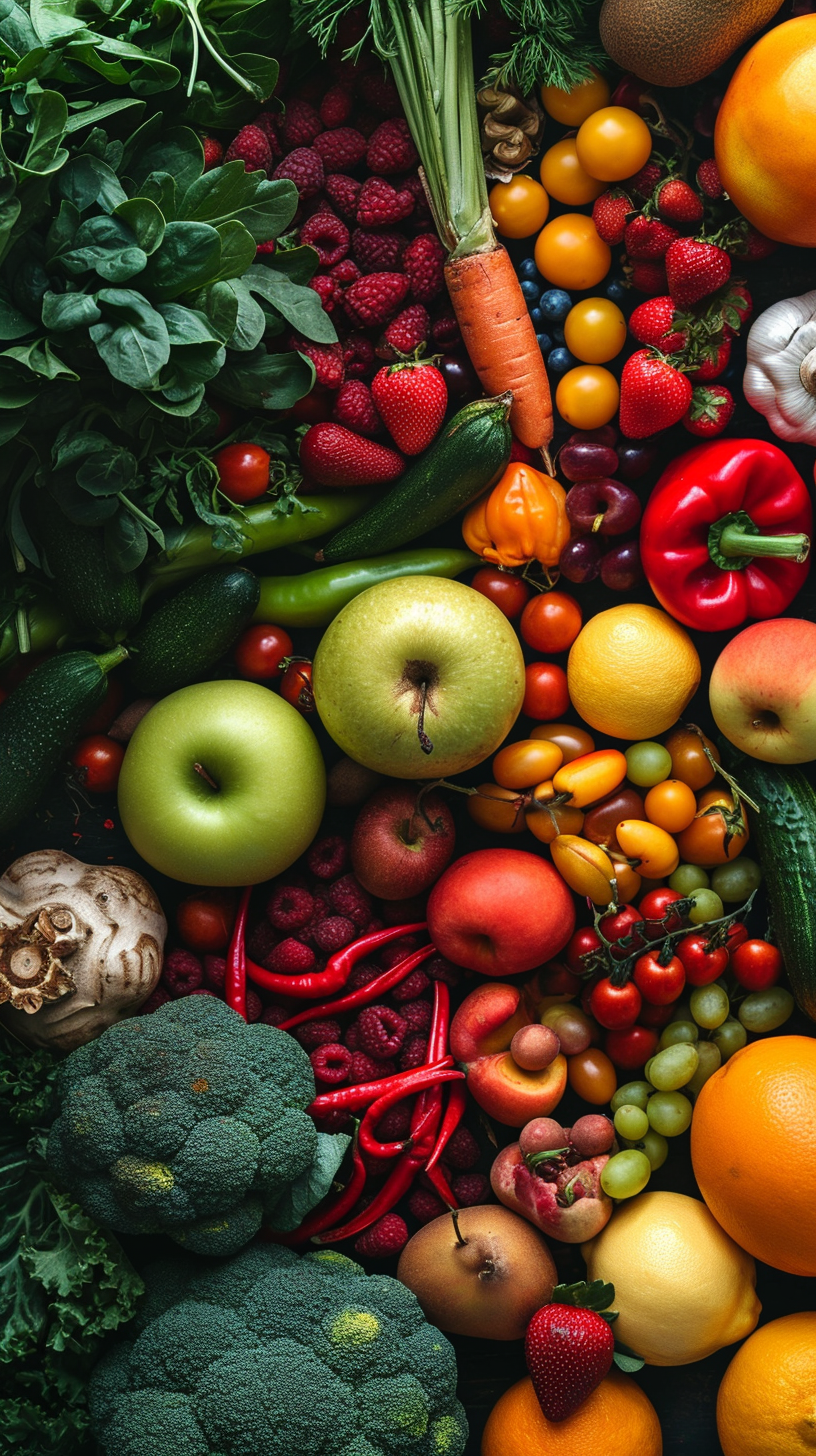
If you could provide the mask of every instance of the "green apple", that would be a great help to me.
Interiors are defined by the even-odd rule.
[[[242,681],[213,681],[185,687],[158,702],[142,720],[129,743],[120,775],[118,797],[122,825],[134,848],[149,865],[172,878],[197,885],[234,886],[263,882],[286,869],[308,847],[319,826],[325,802],[325,769],[316,737],[301,715],[281,697],[259,684]]]
[[[366,590],[341,611],[325,632],[314,659],[313,683],[317,709],[327,731],[349,757],[377,772],[406,779],[433,778],[459,773],[485,760],[502,742],[520,712],[524,694],[524,661],[515,631],[503,614],[487,598],[460,582],[428,576],[388,580]]]

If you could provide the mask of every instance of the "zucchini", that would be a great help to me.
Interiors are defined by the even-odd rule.
[[[100,657],[85,651],[74,651],[54,656],[41,663],[13,690],[0,709],[0,839],[6,838],[33,809],[80,732],[86,719],[101,704],[107,690],[106,673],[127,657],[126,649],[119,647]]]
[[[285,627],[304,628],[325,627],[355,597],[372,586],[390,579],[412,575],[455,577],[480,565],[480,559],[468,550],[443,547],[427,547],[420,549],[321,568],[296,576],[262,577],[260,583],[260,599],[255,614],[256,622],[273,622]]]
[[[111,566],[106,555],[103,529],[83,527],[68,519],[51,497],[45,496],[39,503],[37,513],[37,533],[43,547],[48,567],[53,576],[55,595],[79,626],[111,644],[121,641],[139,621],[141,613],[140,589],[135,573],[121,573]]]
[[[204,574],[178,592],[174,597],[163,603],[129,643],[132,656],[131,684],[138,694],[158,697],[203,677],[229,649],[252,618],[259,600],[260,586],[258,578],[246,567],[224,566]]]
[[[758,814],[748,810],[752,836],[758,852],[768,899],[771,925],[786,966],[792,991],[798,1006],[816,1022],[816,790],[801,771],[795,768],[778,768],[757,760],[743,758],[736,773],[738,783],[761,806]]]
[[[463,407],[443,430],[428,451],[414,461],[399,481],[364,514],[334,535],[315,559],[328,563],[342,562],[391,551],[439,526],[469,505],[496,481],[509,461],[512,441],[508,419],[513,397],[509,392],[498,397],[479,400]]]

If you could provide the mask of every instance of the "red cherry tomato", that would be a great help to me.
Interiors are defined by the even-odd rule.
[[[291,656],[293,651],[292,639],[284,629],[270,624],[258,624],[248,628],[239,639],[234,649],[235,663],[242,677],[255,681],[264,682],[281,677],[284,673],[283,660]]]
[[[726,937],[726,948],[730,954],[739,946],[746,942],[749,938],[746,926],[741,922],[735,922],[728,930]]]
[[[645,933],[649,939],[655,939],[680,929],[683,923],[679,913],[669,913],[669,907],[684,897],[680,893],[665,887],[650,890],[641,900],[639,908],[646,922]]]
[[[530,588],[524,580],[510,572],[490,567],[483,567],[477,571],[471,582],[471,587],[486,597],[510,620],[517,618],[522,612],[530,597]]]
[[[759,939],[748,939],[736,948],[731,956],[731,966],[738,981],[743,988],[750,992],[762,991],[776,984],[782,974],[783,962],[781,954],[777,947],[766,941]]]
[[[235,895],[223,890],[212,890],[188,897],[179,904],[176,914],[177,929],[185,946],[193,952],[204,954],[217,954],[224,950],[228,943],[236,910]]]
[[[522,712],[532,718],[543,721],[551,721],[559,719],[569,711],[570,703],[567,685],[567,676],[564,669],[556,664],[545,662],[535,662],[527,665],[525,673],[525,693],[522,706]]]
[[[304,715],[315,713],[315,704],[312,686],[312,662],[295,659],[289,663],[284,672],[280,685],[280,692],[282,697]]]
[[[589,1010],[601,1026],[608,1030],[625,1030],[633,1026],[641,1009],[642,999],[640,991],[631,979],[625,986],[614,986],[610,978],[605,977],[594,985],[589,998]]]
[[[73,753],[71,762],[79,771],[79,777],[83,788],[94,793],[102,793],[113,792],[116,788],[125,752],[123,745],[103,734],[95,734],[80,740]]]
[[[94,734],[104,734],[108,730],[120,711],[124,698],[124,690],[120,679],[110,674],[107,678],[107,687],[105,696],[102,702],[84,722],[81,731],[84,736]]]
[[[607,915],[600,920],[600,931],[609,942],[617,942],[633,933],[634,927],[643,921],[643,916],[638,908],[631,905],[626,905],[620,909],[613,915]]]
[[[662,963],[661,955],[648,951],[638,959],[635,965],[633,978],[645,1001],[657,1006],[670,1004],[679,998],[685,985],[686,976],[683,964],[676,955],[672,955],[666,964]]]
[[[724,946],[709,951],[705,935],[691,935],[681,938],[675,943],[674,950],[684,968],[687,982],[693,986],[704,986],[716,980],[723,975],[729,964],[729,952]]]
[[[269,484],[270,454],[262,447],[249,442],[238,442],[226,446],[213,457],[219,476],[219,489],[230,500],[239,504],[254,501],[267,492]]]
[[[676,1003],[658,1006],[644,1002],[639,1019],[640,1024],[654,1028],[661,1028],[670,1022],[674,1013]]]
[[[601,940],[593,927],[587,926],[576,930],[570,939],[563,953],[566,964],[575,975],[581,976],[586,974],[586,966],[580,958],[584,955],[592,953],[601,949]]]
[[[604,1043],[606,1053],[615,1066],[624,1071],[632,1071],[640,1069],[657,1052],[658,1040],[658,1033],[651,1028],[638,1023],[627,1029],[607,1031]]]

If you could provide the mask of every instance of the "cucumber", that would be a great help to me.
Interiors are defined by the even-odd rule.
[[[0,840],[8,836],[33,809],[80,732],[86,719],[101,704],[107,689],[106,673],[127,657],[126,649],[119,647],[99,658],[86,651],[73,651],[55,656],[41,663],[15,688],[0,708]]]
[[[802,772],[794,768],[777,768],[757,760],[742,759],[736,772],[737,782],[760,807],[759,813],[748,811],[752,836],[758,852],[768,898],[771,925],[786,966],[792,991],[798,1005],[812,1020],[816,1021],[816,791]]]
[[[260,585],[257,577],[246,567],[225,566],[205,573],[164,603],[129,642],[132,658],[131,684],[137,693],[149,696],[162,695],[203,677],[229,649],[252,618],[259,599]]]
[[[461,409],[423,455],[417,458],[391,490],[361,516],[333,535],[316,559],[330,564],[390,552],[440,525],[465,508],[494,483],[509,462],[512,439],[508,419],[513,396],[509,393],[476,401]]]
[[[44,548],[47,565],[53,576],[55,595],[79,626],[97,635],[108,644],[122,641],[141,617],[140,591],[135,573],[122,573],[111,567],[106,555],[103,530],[78,525],[67,518],[50,496],[44,496],[39,502],[37,512],[37,534]]]

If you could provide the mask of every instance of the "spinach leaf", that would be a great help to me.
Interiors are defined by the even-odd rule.
[[[135,388],[151,388],[159,371],[169,358],[170,344],[165,322],[142,294],[129,290],[102,289],[94,296],[102,311],[103,320],[89,328],[90,338],[114,378]]]

